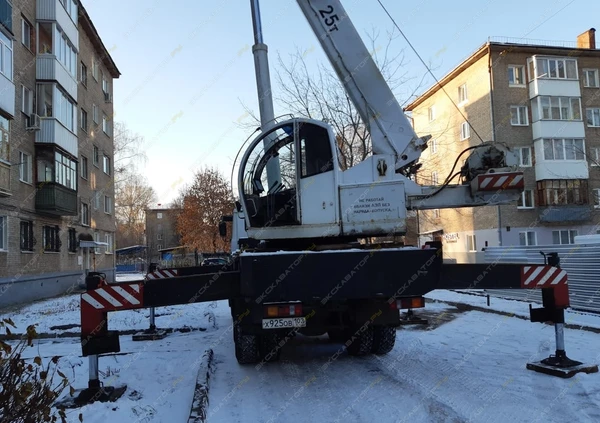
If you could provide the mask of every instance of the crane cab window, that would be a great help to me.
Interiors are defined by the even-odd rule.
[[[334,170],[333,156],[329,137],[329,133],[326,128],[308,123],[300,123],[298,132],[300,144],[301,156],[301,177],[307,177]]]

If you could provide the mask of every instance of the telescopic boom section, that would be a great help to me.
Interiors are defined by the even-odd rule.
[[[375,52],[370,52],[365,45],[339,0],[296,0],[300,7],[339,78],[370,133],[372,138],[373,154],[388,154],[396,156],[396,170],[418,160],[427,140],[417,137],[412,126],[372,57]]]

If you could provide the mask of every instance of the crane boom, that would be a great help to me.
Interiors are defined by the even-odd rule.
[[[419,138],[372,57],[374,53],[368,50],[339,0],[296,0],[316,36],[351,100],[361,117],[371,135],[373,154],[384,154],[396,156],[396,170],[418,160],[427,140]]]

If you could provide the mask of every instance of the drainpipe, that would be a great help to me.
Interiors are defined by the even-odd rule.
[[[493,73],[493,69],[492,52],[490,43],[488,41],[488,65],[489,81],[490,109],[491,129],[491,133],[492,141],[496,141],[494,111],[493,90],[494,92]],[[497,204],[497,219],[498,245],[502,247],[502,227],[501,210],[501,206]]]

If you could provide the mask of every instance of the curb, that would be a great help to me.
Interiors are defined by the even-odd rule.
[[[206,421],[209,402],[208,393],[209,395],[209,384],[211,375],[214,371],[213,364],[214,353],[212,349],[207,349],[203,354],[197,376],[189,419],[188,418],[188,423],[205,423]]]

